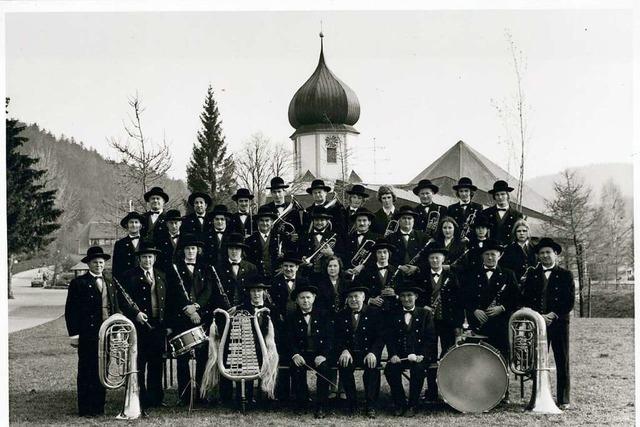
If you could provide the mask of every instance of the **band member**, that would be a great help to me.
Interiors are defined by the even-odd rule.
[[[353,270],[362,269],[364,265],[359,266],[353,265],[352,261],[357,252],[361,250],[367,241],[373,241],[373,242],[381,236],[373,232],[370,228],[374,218],[374,215],[367,208],[358,208],[356,212],[353,214],[354,230],[350,232],[346,240],[344,249],[345,261],[351,262]],[[350,273],[354,273],[354,271],[349,271]]]
[[[180,233],[195,235],[204,242],[204,234],[210,226],[209,219],[207,213],[207,208],[211,205],[212,201],[211,197],[207,194],[203,192],[194,192],[188,196],[188,203],[193,210],[193,212],[185,216],[182,221]]]
[[[212,285],[213,278],[209,267],[198,254],[205,244],[197,239],[195,235],[184,234],[180,242],[179,252],[183,255],[175,264],[175,269],[178,273],[190,301],[195,307],[203,326],[207,330],[211,324],[212,318],[212,308],[217,307],[227,308],[218,292],[214,295]],[[180,404],[189,405],[190,394],[189,353],[177,358],[178,399]],[[201,346],[195,350],[196,360],[196,369],[195,382],[199,389],[206,364],[208,355],[206,346]],[[172,329],[176,335],[194,327],[193,323],[187,314],[183,312],[177,312]],[[197,395],[201,394],[197,389]]]
[[[275,212],[268,210],[262,207],[255,216],[258,230],[246,240],[247,250],[247,258],[257,266],[260,276],[273,277],[278,263],[278,255],[283,254],[287,247],[288,243],[285,237],[272,231],[273,222],[277,216]]]
[[[328,202],[327,201],[327,196],[330,191],[331,193],[331,187],[325,185],[324,181],[320,179],[314,179],[310,187],[306,189],[306,193],[313,195],[313,204],[307,208],[307,212],[311,214],[315,207],[320,206],[325,207],[327,213],[331,216],[330,220],[331,220],[333,232],[337,232],[340,237],[346,234],[347,228],[344,216],[344,206],[336,199],[336,195],[334,193],[334,199]]]
[[[447,215],[453,218],[460,227],[461,230],[468,229],[470,235],[472,228],[472,222],[470,218],[473,218],[483,210],[482,204],[471,201],[477,189],[470,178],[466,177],[461,177],[456,185],[453,185],[452,188],[460,201],[447,207]],[[467,238],[471,236],[463,236]]]
[[[483,263],[481,267],[468,273],[465,278],[462,298],[464,306],[467,312],[466,317],[471,327],[481,334],[488,336],[488,343],[497,348],[502,354],[505,360],[509,360],[508,343],[508,321],[510,316],[515,310],[517,306],[519,293],[518,284],[514,274],[511,270],[501,268],[498,263],[504,248],[495,240],[486,240],[482,249]]]
[[[216,270],[220,279],[224,290],[229,300],[231,306],[236,306],[241,304],[247,298],[243,290],[244,286],[251,278],[257,276],[257,269],[255,265],[245,259],[243,251],[247,251],[248,247],[244,242],[242,235],[237,233],[230,233],[227,243],[227,258],[223,260],[216,266]]]
[[[231,198],[237,204],[237,212],[233,213],[231,217],[229,227],[232,232],[240,233],[246,238],[252,234],[255,228],[255,225],[253,221],[253,213],[252,200],[254,199],[254,195],[246,188],[239,188]]]
[[[429,310],[423,307],[416,306],[416,301],[423,290],[411,283],[405,283],[398,291],[401,307],[393,311],[386,319],[387,328],[385,334],[385,340],[389,357],[385,370],[385,376],[390,388],[395,408],[394,415],[411,417],[415,415],[415,409],[418,403],[423,386],[427,368],[437,358],[437,345],[432,314]],[[402,382],[402,374],[405,369],[410,369],[409,394],[408,402]]]
[[[292,197],[292,202],[286,202],[286,190],[290,186],[285,184],[284,180],[280,177],[277,176],[271,179],[270,186],[266,188],[269,190],[273,200],[270,202],[262,206],[262,208],[271,211],[276,212],[279,216],[288,209],[290,210],[286,213],[283,219],[294,227],[294,230],[290,237],[293,242],[296,242],[299,237],[299,231],[303,230],[304,223],[307,223],[304,210],[300,204]],[[282,231],[279,226],[278,232]],[[295,204],[290,208],[291,203]]]
[[[299,253],[304,254],[302,260],[309,276],[313,272],[318,273],[322,272],[327,259],[335,254],[341,254],[341,240],[338,234],[332,227],[330,222],[332,217],[323,206],[313,207],[310,213],[311,221],[311,231],[302,238],[299,244]],[[310,260],[311,255],[317,252],[319,254]],[[329,244],[331,238],[335,239],[333,245]]]
[[[569,338],[570,314],[574,306],[575,298],[575,287],[573,277],[571,272],[558,266],[557,259],[562,250],[561,246],[549,238],[542,238],[534,248],[541,263],[532,273],[528,274],[523,287],[522,300],[523,305],[539,312],[545,320],[547,331],[547,336],[554,354],[557,377],[557,403],[561,409],[569,409],[570,400]]]
[[[315,302],[316,306],[333,314],[341,310],[345,307],[344,294],[346,288],[349,282],[343,273],[343,265],[340,257],[333,255],[327,259],[325,271],[314,275],[312,281],[318,288],[318,294]]]
[[[396,248],[385,239],[378,239],[375,244],[371,249],[376,261],[368,265],[364,271],[357,276],[356,281],[362,286],[366,286],[369,290],[369,297],[368,304],[387,311],[395,308],[397,297],[395,291],[397,275],[395,266],[389,264],[390,255]]]
[[[347,224],[347,228],[350,232],[355,229],[355,225],[356,217],[354,216],[360,208],[364,208],[364,204],[369,195],[365,190],[364,186],[359,184],[355,184],[349,189],[345,191],[348,196],[349,206],[345,210],[345,224]],[[372,217],[372,223],[374,218]]]
[[[464,287],[464,282],[466,274],[477,270],[482,265],[483,261],[482,255],[484,246],[489,238],[489,221],[480,213],[476,218],[473,225],[473,234],[470,240],[467,244],[467,251],[460,259],[460,261],[455,261],[453,266],[458,273]]]
[[[522,213],[513,208],[510,203],[509,195],[514,189],[508,185],[507,181],[499,180],[494,183],[492,189],[487,192],[493,196],[496,204],[488,208],[483,211],[484,216],[489,220],[490,228],[491,238],[499,242],[503,245],[507,245],[513,241],[512,230],[516,221],[523,218]]]
[[[153,187],[143,195],[145,200],[151,209],[143,214],[144,219],[142,223],[142,227],[141,234],[144,240],[157,244],[159,240],[159,236],[166,235],[167,227],[165,223],[164,206],[170,200],[168,195],[161,187]]]
[[[292,384],[295,394],[296,403],[300,409],[304,409],[308,403],[309,393],[307,379],[307,370],[312,368],[316,373],[316,403],[315,418],[325,418],[325,410],[328,400],[329,384],[326,379],[330,369],[328,359],[332,352],[333,338],[333,322],[327,313],[313,307],[317,292],[317,287],[310,285],[303,285],[294,289],[292,296],[296,301],[298,308],[287,317],[286,323],[288,331],[288,338]]]
[[[336,356],[340,377],[346,393],[349,412],[353,414],[357,408],[357,397],[354,371],[357,367],[364,369],[363,378],[366,400],[365,410],[369,418],[376,418],[375,407],[380,392],[380,373],[379,368],[382,350],[384,346],[384,336],[382,332],[382,320],[379,313],[376,309],[365,304],[368,288],[363,286],[352,286],[346,290],[343,295],[346,299],[348,307],[340,311],[337,315],[335,323],[335,343],[334,352]]]
[[[205,258],[209,264],[214,265],[218,264],[227,256],[226,243],[231,232],[228,224],[230,220],[231,215],[228,211],[226,205],[216,205],[210,213],[211,221],[214,227],[209,227],[202,236],[205,245],[203,250]]]
[[[396,220],[396,208],[394,204],[396,200],[396,196],[392,188],[388,186],[380,186],[377,195],[378,200],[383,206],[375,212],[375,217],[373,227],[373,231],[381,235],[384,235],[388,225],[391,220]]]
[[[70,344],[78,349],[77,394],[78,410],[79,416],[94,416],[104,414],[105,397],[106,391],[99,378],[99,332],[102,322],[111,315],[120,311],[115,286],[102,275],[106,261],[110,259],[110,255],[104,253],[100,246],[89,247],[86,255],[81,261],[89,266],[88,272],[70,281],[65,307],[65,318],[67,330],[70,338]]]
[[[142,223],[144,219],[142,215],[136,212],[129,212],[120,222],[121,227],[127,230],[128,235],[114,243],[112,266],[112,275],[121,283],[123,274],[128,270],[135,267],[137,262],[137,258],[135,254],[141,238],[140,231],[142,227]]]
[[[462,327],[464,320],[464,313],[461,302],[459,300],[460,288],[456,275],[451,271],[445,271],[442,267],[448,252],[445,248],[435,245],[428,247],[425,254],[429,263],[429,269],[426,275],[427,290],[431,291],[425,296],[427,300],[427,307],[431,310],[434,322],[436,341],[439,339],[441,349],[439,359],[455,344],[456,337],[462,335]],[[438,393],[436,381],[437,371],[430,368],[427,372],[427,382],[428,386],[427,401],[437,402]]]
[[[173,209],[166,212],[164,217],[166,228],[166,232],[157,234],[156,246],[161,252],[161,253],[155,263],[156,267],[166,272],[168,269],[172,269],[172,265],[179,256],[178,251],[182,218],[180,211]]]
[[[459,264],[462,262],[462,258],[466,251],[467,247],[465,241],[461,240],[458,225],[452,217],[446,216],[441,220],[433,245],[447,250],[445,255],[444,264],[448,266],[454,263]]]
[[[126,272],[122,285],[138,308],[127,305],[122,306],[124,314],[135,322],[138,341],[138,357],[137,364],[141,403],[144,408],[162,406],[164,394],[162,382],[163,357],[167,328],[166,319],[170,318],[180,311],[184,312],[191,321],[194,326],[201,322],[196,306],[190,302],[174,270],[169,271],[167,275],[154,266],[156,259],[161,253],[158,249],[143,243],[135,253],[139,258],[139,266]]]
[[[422,263],[416,256],[420,257],[419,253],[426,247],[428,240],[424,232],[416,230],[414,226],[419,214],[409,206],[406,205],[399,208],[397,213],[399,224],[399,230],[389,235],[387,239],[396,249],[392,255],[391,263],[397,266],[404,276],[411,276],[419,271],[419,267]],[[412,259],[415,262],[411,263]]]
[[[283,257],[279,259],[280,265],[280,269],[282,273],[275,276],[272,281],[272,288],[270,293],[274,306],[274,315],[278,315],[281,320],[285,318],[287,313],[295,310],[296,306],[295,302],[289,297],[299,281],[298,272],[299,265],[303,262],[292,252],[287,252]]]
[[[415,224],[415,228],[426,233],[428,238],[433,237],[437,230],[437,226],[440,220],[446,213],[447,207],[437,204],[433,202],[433,196],[438,193],[439,187],[431,182],[428,178],[419,181],[418,185],[413,188],[413,193],[420,198],[420,205],[416,206],[416,210],[419,215]]]
[[[515,273],[517,279],[521,282],[524,275],[528,268],[533,269],[537,263],[536,254],[529,239],[529,226],[525,220],[521,219],[514,224],[512,235],[516,239],[506,247],[503,255],[500,260],[500,265],[511,270]]]

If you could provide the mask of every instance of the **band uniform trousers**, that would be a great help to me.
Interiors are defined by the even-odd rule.
[[[407,397],[402,382],[402,374],[404,370],[409,370],[410,375],[409,386],[408,406],[413,407],[417,406],[423,386],[428,362],[427,363],[426,358],[420,363],[415,362],[403,361],[399,363],[392,363],[388,362],[385,368],[385,377],[390,387],[391,391],[392,399],[397,408],[402,408],[407,406]]]
[[[369,353],[359,352],[352,353],[353,361],[346,367],[339,366],[339,374],[348,401],[352,402],[356,402],[357,392],[354,374],[356,368],[363,369],[363,379],[365,394],[366,404],[368,408],[372,408],[379,396],[381,377],[380,372],[378,368],[379,364],[379,357],[377,366],[373,368],[369,368],[364,362],[364,358]]]
[[[87,338],[80,336],[78,346],[78,357],[77,394],[79,413],[80,416],[89,415],[100,415],[104,414],[104,408],[106,391],[99,378],[99,368],[97,355],[99,342],[98,337],[92,338]]]
[[[438,360],[440,360],[449,349],[455,345],[455,330],[447,321],[435,319],[434,321],[435,333],[440,342],[440,350]],[[437,369],[432,369],[427,366],[426,376],[427,382],[427,400],[436,400],[438,395],[437,378]]]
[[[138,380],[140,389],[141,403],[144,408],[162,405],[164,394],[162,380],[164,360],[162,356],[165,350],[165,337],[163,328],[157,327],[152,330],[144,330],[145,326],[137,326],[138,338]]]
[[[557,375],[557,404],[570,404],[570,376],[569,351],[570,323],[568,319],[556,319],[547,327],[547,337],[553,352]]]
[[[309,392],[307,378],[307,366],[297,367],[293,361],[290,363],[291,378],[297,403],[304,405],[309,399]],[[323,376],[327,378],[330,374],[330,370],[328,360],[316,367],[314,360],[319,354],[314,352],[304,352],[300,354],[305,360],[306,364],[310,366]],[[324,406],[328,403],[329,387],[329,383],[316,374],[316,381],[317,403],[320,406]]]

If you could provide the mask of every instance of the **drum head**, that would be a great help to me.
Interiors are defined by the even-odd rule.
[[[437,372],[437,381],[439,390],[444,400],[455,409],[461,412],[483,412],[492,409],[502,400],[508,388],[508,373],[504,362],[497,350],[485,344],[464,344],[449,350],[441,360]]]

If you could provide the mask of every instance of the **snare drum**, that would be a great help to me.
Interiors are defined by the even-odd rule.
[[[202,326],[197,326],[173,337],[169,340],[169,344],[171,351],[171,356],[174,358],[189,353],[193,349],[206,342],[208,338]]]
[[[501,402],[507,392],[509,383],[508,373],[505,361],[497,349],[484,342],[478,343],[467,343],[451,348],[440,361],[437,373],[437,380],[438,388],[445,402],[455,409],[464,413],[473,412],[477,413],[489,411]]]

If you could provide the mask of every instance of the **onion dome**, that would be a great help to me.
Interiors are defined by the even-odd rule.
[[[291,126],[298,130],[303,126],[322,125],[329,126],[343,125],[352,126],[358,121],[360,113],[360,107],[358,99],[354,91],[332,73],[325,63],[323,52],[323,34],[320,32],[321,44],[321,50],[318,64],[313,74],[297,91],[290,102],[288,114]]]

